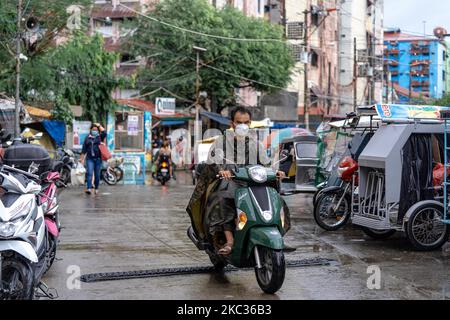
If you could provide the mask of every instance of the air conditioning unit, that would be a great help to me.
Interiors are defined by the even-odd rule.
[[[286,28],[287,38],[290,40],[299,40],[303,38],[304,32],[304,23],[302,22],[289,22],[286,24]]]
[[[373,75],[373,68],[368,64],[362,64],[358,66],[358,77],[368,77]]]

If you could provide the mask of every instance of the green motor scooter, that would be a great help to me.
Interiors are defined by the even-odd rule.
[[[234,234],[234,246],[230,256],[222,256],[217,253],[212,237],[208,231],[207,224],[208,213],[206,208],[202,206],[197,207],[201,213],[192,219],[192,225],[188,230],[188,235],[199,250],[206,251],[216,269],[221,269],[230,264],[238,268],[245,268],[254,267],[257,281],[261,289],[266,293],[273,294],[281,288],[284,281],[286,268],[284,255],[285,215],[283,208],[283,201],[277,191],[277,177],[275,171],[258,165],[251,165],[246,167],[235,169],[233,173],[234,180],[246,183],[246,187],[237,188],[235,196],[235,204],[237,209],[236,216],[237,225]],[[210,192],[215,186],[210,186]]]

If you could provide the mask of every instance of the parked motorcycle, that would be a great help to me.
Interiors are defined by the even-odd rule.
[[[49,270],[55,260],[57,247],[59,240],[59,235],[61,228],[59,218],[59,204],[57,190],[57,183],[64,185],[60,180],[59,171],[63,163],[56,160],[52,163],[48,152],[42,147],[38,145],[22,143],[24,141],[29,142],[40,139],[40,134],[32,137],[15,139],[14,143],[6,149],[3,162],[2,172],[7,172],[15,176],[21,177],[31,185],[38,185],[40,190],[33,194],[35,208],[31,215],[36,219],[36,223],[42,225],[45,229],[38,231],[45,236],[42,236],[46,244],[41,245],[31,242],[37,249],[36,255],[38,261],[31,260],[32,273],[33,279],[33,295],[36,287],[42,290],[46,296],[52,297],[48,290],[47,286],[40,281],[41,277]],[[18,201],[17,189],[14,193],[7,185],[2,184],[1,188],[7,192],[0,200],[4,205],[5,208],[16,208],[13,212],[29,222],[31,220],[18,212],[16,207],[11,207],[14,201]],[[7,290],[0,292],[0,297],[4,299],[29,299],[28,290],[22,295],[16,296]],[[17,232],[32,232],[29,239],[34,239],[37,227],[33,229],[22,227]],[[3,279],[1,283],[3,287],[16,285]],[[36,218],[36,212],[41,212],[44,221]],[[0,226],[0,246],[2,239]],[[43,255],[41,246],[45,248]],[[28,185],[22,182],[23,187]],[[22,277],[26,280],[27,274]],[[26,205],[31,206],[31,202]],[[17,207],[22,210],[23,207]],[[2,211],[0,207],[0,216]],[[8,223],[9,221],[1,221]],[[25,264],[30,262],[22,262]]]
[[[71,174],[72,170],[76,167],[75,155],[72,150],[65,148],[58,149],[56,161],[60,162],[56,169],[59,174],[59,178],[57,181],[57,187],[63,187],[69,185],[71,181]]]
[[[355,174],[357,180],[358,163],[351,157],[346,157],[341,162],[338,169],[338,173],[342,182],[341,185],[328,187],[322,190],[316,201],[316,204],[314,210],[314,219],[319,226],[325,230],[330,231],[336,231],[343,227],[348,221],[351,215],[351,198],[353,190],[353,181]]]
[[[171,161],[169,156],[165,155],[160,155],[159,158],[159,165],[157,169],[156,175],[156,179],[164,186],[170,179],[170,171]]]
[[[35,288],[39,286],[43,275],[47,269],[47,234],[43,211],[37,200],[38,195],[41,191],[41,187],[36,181],[40,177],[18,169],[3,165],[0,172],[1,181],[0,186],[5,192],[0,201],[0,300],[31,300],[34,296]]]
[[[106,166],[103,167],[101,171],[101,176],[104,181],[109,185],[115,185],[123,179],[124,175],[124,173],[120,166],[124,161],[124,157],[119,157],[121,158],[113,158],[109,160],[106,162]]]
[[[283,207],[283,202],[277,190],[277,179],[275,171],[258,165],[251,165],[233,170],[233,179],[244,183],[248,186],[237,189],[235,196],[235,205],[237,209],[237,226],[234,236],[234,247],[230,256],[219,255],[213,238],[209,231],[207,220],[210,215],[209,210],[214,210],[217,206],[198,205],[198,212],[192,212],[192,225],[187,232],[188,236],[198,249],[206,252],[216,269],[221,269],[230,264],[238,268],[254,267],[257,281],[261,289],[266,293],[273,294],[281,288],[284,281],[286,268],[284,254],[285,247],[283,237],[285,233],[285,215]],[[209,191],[206,197],[205,203],[210,203],[212,195]],[[210,186],[209,190],[215,190],[215,186]],[[219,240],[225,243],[225,238]],[[218,179],[215,183],[219,183]]]

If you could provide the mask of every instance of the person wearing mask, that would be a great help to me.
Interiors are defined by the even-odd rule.
[[[83,144],[81,157],[80,162],[86,167],[87,173],[87,187],[85,191],[86,194],[92,194],[92,187],[93,175],[94,177],[94,191],[97,195],[100,183],[100,177],[102,165],[102,161],[100,149],[99,147],[101,143],[105,143],[106,137],[106,131],[100,124],[96,123],[91,126],[90,134],[86,138]]]
[[[169,161],[170,165],[169,171],[170,177],[176,180],[176,179],[173,174],[172,152],[172,151],[170,147],[170,142],[167,140],[165,140],[160,150],[159,149],[156,165],[157,171],[157,173],[159,169],[159,165],[161,156],[167,156]]]
[[[225,234],[226,242],[217,252],[222,255],[230,255],[233,249],[234,241],[234,231],[236,228],[236,210],[234,197],[237,190],[242,184],[233,180],[233,170],[252,164],[266,166],[270,165],[270,160],[267,156],[266,148],[263,145],[257,138],[256,132],[250,130],[252,115],[248,108],[238,107],[231,112],[231,130],[227,130],[223,137],[216,140],[210,149],[208,157],[207,165],[199,177],[199,181],[188,205],[187,212],[192,214],[192,205],[198,199],[204,196],[210,183],[219,176],[222,179],[216,190],[212,192],[208,201],[215,202],[211,200],[215,196],[218,200],[218,204],[216,210],[211,210],[208,223],[210,232],[216,243],[220,233]],[[219,149],[226,159],[215,159]],[[284,171],[277,171],[277,176],[282,180],[285,176]]]

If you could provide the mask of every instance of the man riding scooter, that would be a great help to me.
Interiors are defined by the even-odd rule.
[[[283,252],[287,249],[284,244],[283,236],[289,228],[289,210],[277,191],[277,179],[284,178],[285,174],[265,167],[270,163],[262,143],[258,142],[256,132],[250,132],[251,114],[246,108],[238,107],[231,114],[231,124],[232,130],[228,130],[224,136],[217,139],[210,149],[207,165],[202,169],[197,185],[187,209],[192,221],[192,225],[187,234],[200,250],[205,250],[216,268],[221,268],[229,263],[237,267],[255,267],[258,283],[265,292],[272,293],[279,289],[284,279],[284,259]],[[269,263],[273,269],[268,272],[265,268]]]
[[[191,199],[191,203],[204,193],[206,185],[205,184],[218,176],[222,179],[217,189],[216,193],[218,200],[216,204],[218,205],[218,210],[212,210],[210,218],[210,231],[216,240],[219,233],[223,232],[226,238],[226,242],[218,252],[222,255],[229,255],[232,251],[234,242],[233,233],[236,227],[236,209],[234,200],[236,190],[241,184],[237,181],[232,180],[233,174],[232,170],[251,164],[256,164],[267,166],[270,162],[262,143],[258,142],[255,133],[249,134],[252,115],[250,111],[243,107],[237,107],[231,113],[231,127],[234,132],[228,131],[226,135],[221,139],[217,139],[215,143],[211,147],[207,166],[202,172],[199,183]],[[223,165],[223,160],[215,154],[217,150],[221,150],[227,161]],[[277,177],[282,179],[286,174],[282,171],[276,171]],[[284,206],[288,211],[287,206]]]

